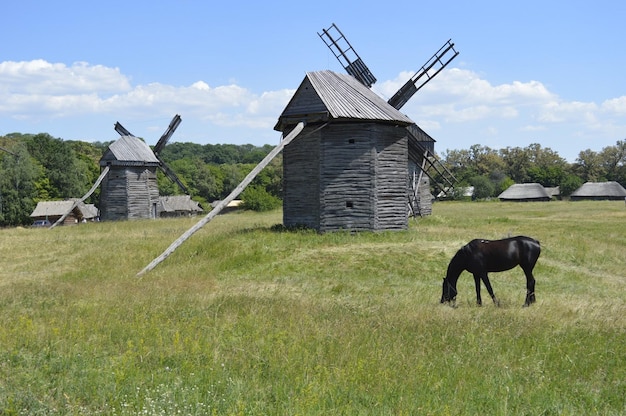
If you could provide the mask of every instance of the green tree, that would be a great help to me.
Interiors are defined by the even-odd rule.
[[[506,173],[515,183],[525,183],[530,181],[528,171],[531,167],[531,163],[530,156],[527,149],[523,149],[519,147],[512,148],[508,147],[501,150],[500,153],[507,168]]]
[[[626,141],[617,141],[615,146],[609,146],[602,149],[598,156],[607,180],[616,181],[626,185]]]
[[[24,145],[21,144],[12,150],[16,155],[6,155],[1,159],[0,168],[0,225],[5,226],[25,225],[30,223],[29,215],[33,210],[36,204],[35,202],[36,192],[35,183],[39,175],[37,167],[33,162]]]
[[[561,196],[568,196],[570,195],[583,184],[583,180],[577,176],[573,174],[566,174],[559,185],[559,188]]]
[[[470,183],[474,188],[474,198],[479,199],[483,199],[488,198],[494,196],[495,192],[495,187],[493,183],[490,179],[485,176],[478,175],[470,178]]]
[[[43,133],[33,136],[27,143],[28,151],[33,158],[44,168],[44,175],[48,177],[52,186],[51,191],[51,197],[57,199],[75,198],[83,195],[90,188],[89,184],[90,176],[88,172],[89,170],[86,164],[79,164],[75,152],[70,144],[59,139],[54,138],[47,134]]]
[[[599,181],[605,177],[605,170],[600,156],[597,152],[587,149],[580,152],[574,166],[574,171],[584,182],[589,181]]]

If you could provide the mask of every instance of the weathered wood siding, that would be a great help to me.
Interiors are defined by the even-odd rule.
[[[103,181],[100,199],[101,220],[107,220],[145,219],[154,218],[159,196],[155,168],[137,167],[113,167]]]
[[[287,227],[303,226],[319,230],[320,200],[320,149],[321,131],[307,135],[307,130],[311,131],[315,127],[306,127],[297,139],[283,148],[283,224]]]
[[[283,159],[284,177],[284,192],[283,221],[285,226],[306,226],[322,232],[341,230],[365,231],[406,229],[408,225],[407,192],[408,160],[406,130],[390,124],[349,122],[343,123],[336,122],[315,133],[296,140],[284,149]]]
[[[384,125],[378,125],[374,131],[377,149],[376,156],[375,188],[376,194],[376,217],[375,230],[403,230],[408,228],[408,190],[407,186],[408,168],[408,157],[406,129]]]
[[[340,230],[373,230],[375,225],[375,211],[374,178],[375,172],[374,159],[375,149],[370,128],[367,124],[359,123],[335,123],[322,130],[321,152],[320,207],[320,223],[319,228],[321,232]]]
[[[288,117],[314,114],[327,113],[328,110],[319,96],[316,92],[308,78],[305,78],[302,83],[299,89],[299,93],[294,95],[292,99],[280,117]]]

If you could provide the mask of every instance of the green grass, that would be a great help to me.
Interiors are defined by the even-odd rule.
[[[433,414],[617,415],[626,413],[626,210],[623,202],[478,203],[435,203],[433,216],[412,221],[408,232],[318,234],[308,231],[289,232],[280,230],[281,213],[235,213],[218,216],[151,272],[138,278],[134,275],[198,220],[188,219],[91,224],[51,229],[0,229],[0,415],[98,414],[117,415],[204,415]],[[466,272],[460,277],[456,309],[438,304],[447,263],[458,248],[472,238],[498,238],[521,233],[540,239],[543,250],[535,271],[537,304],[524,309],[525,280],[520,269],[492,275],[491,281],[502,305],[476,307],[473,280]]]

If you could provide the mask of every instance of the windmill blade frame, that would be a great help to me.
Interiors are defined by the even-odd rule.
[[[321,35],[318,31],[318,36],[320,37],[335,56],[346,71],[360,82],[370,88],[377,80],[375,77],[334,22],[328,29],[323,29]]]
[[[114,126],[115,131],[122,136],[133,136],[134,138],[134,135],[127,130],[120,122],[116,122]]]
[[[446,67],[459,53],[454,48],[454,43],[449,39],[400,89],[388,100],[388,104],[399,110],[404,106],[414,94]],[[435,72],[431,74],[428,72],[434,69]],[[452,56],[448,55],[452,52]]]
[[[153,149],[154,153],[158,155],[160,151],[164,148],[171,137],[182,121],[181,116],[176,114],[173,118],[166,130],[157,142],[157,143]]]
[[[155,153],[156,156],[160,163],[159,167],[162,171],[170,180],[178,185],[184,193],[188,195],[189,193],[187,188],[178,177],[170,167],[163,161],[159,155]]]

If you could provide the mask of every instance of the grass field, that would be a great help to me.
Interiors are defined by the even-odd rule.
[[[624,202],[560,202],[544,203],[436,203],[433,216],[412,221],[408,232],[318,234],[306,231],[288,232],[278,227],[282,213],[234,213],[218,216],[151,272],[139,278],[134,275],[199,219],[187,219],[89,224],[51,229],[0,229],[0,415],[98,414],[115,415],[355,415],[583,415],[616,415],[626,413],[626,213]],[[483,288],[485,306],[476,306],[472,277],[465,272],[459,280],[456,310],[438,303],[447,263],[458,248],[473,238],[500,238],[521,233],[541,240],[543,252],[535,269],[537,304],[524,309],[525,281],[520,268],[490,276],[502,307],[494,307]]]

